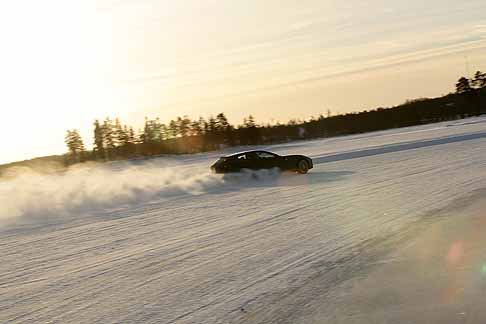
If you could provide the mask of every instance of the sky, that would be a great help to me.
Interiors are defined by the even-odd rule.
[[[124,122],[140,127],[145,117],[160,117],[163,122],[184,114],[194,118],[225,112],[231,123],[239,124],[245,115],[253,114],[259,122],[285,122],[292,118],[306,119],[331,110],[334,114],[397,105],[408,99],[439,96],[453,91],[455,82],[461,76],[472,76],[476,70],[486,71],[486,2],[482,0],[407,0],[351,0],[345,1],[323,0],[187,0],[183,1],[161,0],[17,0],[0,3],[0,139],[0,163],[65,152],[64,137],[66,129],[79,129],[87,147],[92,145],[92,123],[95,118],[118,117]]]

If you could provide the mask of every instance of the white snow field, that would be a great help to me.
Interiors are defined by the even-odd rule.
[[[351,298],[357,291],[349,282],[359,282],[389,264],[391,256],[445,218],[454,217],[442,211],[459,209],[478,197],[486,186],[486,118],[464,120],[357,135],[263,147],[281,154],[304,154],[314,158],[314,168],[307,175],[281,174],[271,171],[224,176],[209,174],[209,166],[222,152],[78,167],[63,173],[46,175],[15,169],[0,182],[0,323],[334,323],[387,323],[391,318],[377,316],[363,300],[357,306]],[[374,296],[385,308],[394,286],[387,281],[387,294]],[[408,307],[413,312],[437,311],[425,303]],[[374,287],[380,286],[379,275]]]

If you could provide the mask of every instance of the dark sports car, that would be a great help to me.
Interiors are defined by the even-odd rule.
[[[311,158],[301,155],[294,155],[280,156],[274,153],[263,151],[249,151],[245,152],[242,152],[228,156],[222,157],[215,163],[211,166],[211,170],[216,173],[221,173],[238,172],[244,169],[249,169],[253,170],[277,168],[284,170],[296,171],[297,172],[303,174],[307,173],[309,169],[313,169],[313,163]]]

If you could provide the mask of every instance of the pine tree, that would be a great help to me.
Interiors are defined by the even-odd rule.
[[[248,128],[256,127],[256,125],[254,117],[251,115],[249,115],[247,119],[244,119],[244,125],[247,129]]]
[[[225,130],[229,127],[229,123],[224,113],[219,113],[216,117],[216,130],[221,133],[227,131]]]
[[[100,124],[98,120],[95,120],[94,125],[94,145],[93,152],[96,158],[99,159],[105,158],[104,141],[104,135],[103,128]]]
[[[182,118],[178,117],[177,119],[178,133],[181,137],[186,137],[188,134],[190,130],[190,126],[191,122],[189,118],[186,115]]]
[[[158,119],[154,120],[149,120],[146,116],[143,134],[143,143],[153,143],[158,141],[160,137],[160,123]]]
[[[207,124],[203,117],[199,117],[198,124],[199,122],[200,134],[203,135],[204,135],[207,127],[206,126]]]
[[[193,136],[198,136],[202,134],[203,129],[202,129],[200,121],[194,120],[196,121],[192,121],[190,125],[190,135]]]
[[[138,131],[136,135],[135,136],[135,140],[136,138],[135,142],[138,144],[144,143],[145,139],[144,132],[142,129],[138,129]]]
[[[85,149],[84,144],[81,137],[76,129],[71,130],[73,131],[67,130],[65,138],[65,142],[68,148],[69,154],[70,152],[72,162],[74,163],[79,162],[84,160]]]
[[[124,125],[121,134],[120,132],[119,141],[120,141],[122,146],[126,146],[126,145],[130,144],[130,137],[129,130],[127,125]]]
[[[217,124],[215,118],[212,116],[211,115],[208,121],[208,123],[209,133],[210,133],[214,134],[217,130]]]
[[[172,120],[169,122],[168,131],[169,138],[173,138],[177,137],[178,133],[178,126],[176,121]]]
[[[115,119],[114,132],[114,143],[116,147],[120,147],[126,145],[128,136],[127,131],[127,127],[123,128],[118,118]]]
[[[249,144],[254,145],[259,143],[260,141],[260,132],[258,128],[257,127],[254,117],[250,114],[247,119],[246,117],[244,120],[242,132],[240,132],[240,142],[244,144]]]
[[[168,127],[163,123],[160,124],[159,141],[161,142],[167,139],[168,139],[169,136],[168,131]]]
[[[201,126],[203,129],[203,131],[205,135],[209,134],[211,130],[210,127],[209,122],[204,120],[204,119],[201,118],[200,120]]]
[[[116,146],[115,143],[115,135],[114,126],[112,121],[108,116],[104,121],[102,126],[103,130],[103,143],[105,148],[106,158],[111,159],[114,157],[114,150]]]
[[[461,77],[456,84],[456,91],[459,95],[460,94],[470,93],[473,89],[471,86],[471,84],[470,80],[464,77]]]
[[[474,79],[472,82],[474,87],[478,89],[481,89],[486,87],[486,73],[482,73],[481,71],[477,71],[475,75]]]
[[[130,144],[136,144],[136,142],[137,142],[135,133],[133,127],[130,126],[128,134],[129,134],[128,136],[128,140]]]
[[[234,144],[233,129],[233,128],[229,123],[224,113],[219,113],[216,117],[216,124],[215,124],[217,136],[219,144],[227,144],[231,145]]]
[[[156,142],[161,142],[162,140],[162,125],[159,118],[157,117],[153,125],[153,141]]]
[[[150,129],[148,121],[148,119],[146,116],[145,119],[143,131],[139,131],[140,135],[139,137],[141,143],[148,143],[149,141],[150,135],[149,137]]]

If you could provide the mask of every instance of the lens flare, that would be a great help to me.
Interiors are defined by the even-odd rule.
[[[451,266],[455,266],[460,262],[464,255],[464,246],[463,242],[459,241],[454,243],[453,243],[449,249],[449,250],[446,257],[447,263]]]
[[[481,273],[484,275],[486,275],[486,263],[483,263],[481,267]]]

